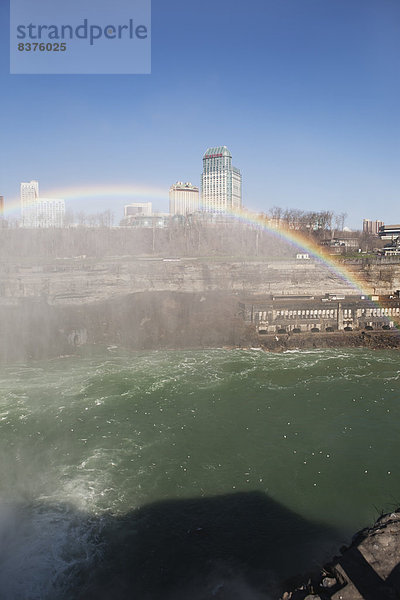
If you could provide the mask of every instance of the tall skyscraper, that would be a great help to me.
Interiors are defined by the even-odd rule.
[[[4,216],[4,196],[0,196],[0,218],[1,220]]]
[[[208,148],[203,157],[203,168],[201,189],[202,191],[202,209],[207,212],[228,213],[241,209],[242,205],[242,180],[240,170],[232,166],[232,157],[230,152],[226,146]]]
[[[23,227],[32,227],[32,221],[34,220],[34,216],[35,210],[34,206],[37,201],[39,197],[39,182],[34,180],[29,182],[22,182],[20,186],[21,214]]]
[[[176,184],[172,185],[169,191],[169,209],[170,215],[183,215],[192,214],[195,212],[200,210],[199,195],[199,189],[188,181],[187,183],[177,182]]]
[[[34,180],[29,182],[22,182],[20,186],[21,194],[21,203],[24,204],[35,201],[39,196],[39,182]]]
[[[39,197],[39,186],[38,181],[33,180],[29,182],[22,182],[20,186],[21,213],[22,219],[22,226],[31,226],[28,224],[32,218],[31,214],[32,212],[31,206],[32,207]]]
[[[65,205],[64,200],[58,199],[47,199],[39,197],[39,186],[38,181],[22,182],[20,191],[22,224],[23,227],[40,228],[62,227],[65,213]]]

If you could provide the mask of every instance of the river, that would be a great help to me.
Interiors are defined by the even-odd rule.
[[[236,599],[277,598],[283,579],[314,566],[335,552],[356,530],[372,523],[381,511],[391,510],[400,504],[399,456],[400,452],[400,356],[397,351],[319,350],[275,354],[252,350],[215,350],[152,352],[130,352],[111,347],[46,361],[3,367],[0,374],[0,597],[5,600],[49,600],[95,598],[132,598],[136,600],[225,598]]]

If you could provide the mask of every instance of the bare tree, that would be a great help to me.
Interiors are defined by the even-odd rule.
[[[345,226],[345,222],[348,216],[346,212],[342,212],[341,214],[340,212],[340,219],[341,229],[343,232],[343,230]]]
[[[348,216],[346,212],[341,212],[343,213],[337,214],[335,216],[335,226],[337,230],[343,231],[345,223],[347,216]]]
[[[270,213],[271,219],[275,220],[277,226],[279,226],[280,222],[282,218],[282,214],[283,212],[282,208],[277,206],[273,206],[270,210]]]
[[[78,225],[82,227],[84,227],[87,223],[87,216],[85,212],[83,211],[79,211],[76,215],[76,220]]]
[[[321,211],[319,214],[319,219],[320,229],[324,230],[325,231],[330,231],[332,227],[333,212],[329,211]]]
[[[74,214],[72,209],[71,208],[67,208],[69,209],[66,209],[64,217],[63,222],[64,227],[71,227],[74,223]]]

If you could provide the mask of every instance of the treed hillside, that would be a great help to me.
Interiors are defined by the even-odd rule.
[[[138,255],[171,256],[229,256],[292,257],[297,248],[282,240],[275,234],[246,224],[238,223],[217,226],[208,224],[197,223],[193,225],[173,225],[167,228],[93,228],[83,227],[59,229],[0,229],[0,254],[2,262],[26,258],[49,259],[81,256],[96,257]]]

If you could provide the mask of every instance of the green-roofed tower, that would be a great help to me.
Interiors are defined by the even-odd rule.
[[[203,167],[201,191],[202,195],[202,209],[207,212],[226,213],[231,213],[241,209],[242,205],[241,176],[239,169],[232,166],[232,157],[230,152],[226,146],[209,147],[203,157]]]

